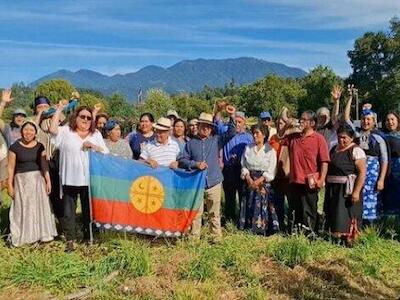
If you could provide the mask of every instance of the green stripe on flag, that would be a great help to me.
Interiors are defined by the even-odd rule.
[[[102,199],[109,201],[130,202],[130,188],[133,182],[133,181],[122,180],[98,176],[91,176],[91,197]],[[185,209],[189,210],[192,209],[192,203],[191,199],[195,199],[195,203],[194,208],[198,208],[202,199],[203,194],[196,190],[182,190],[164,187],[165,196],[163,208],[174,209]]]

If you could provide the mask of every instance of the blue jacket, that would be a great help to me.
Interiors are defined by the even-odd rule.
[[[225,140],[229,140],[229,136],[231,137],[235,135],[236,129],[235,122],[232,118],[228,125],[228,131],[223,135],[217,135],[211,136],[206,139],[201,139],[197,136],[186,143],[183,154],[179,160],[180,166],[188,170],[198,169],[195,163],[205,161],[208,166],[206,180],[206,189],[210,188],[222,182],[223,178],[222,172],[219,163],[219,155],[220,149],[224,146],[223,141]]]
[[[248,145],[254,143],[253,135],[246,131],[246,132],[235,133],[233,136],[228,136],[224,135],[228,128],[226,124],[220,120],[216,120],[215,122],[218,134],[224,136],[223,159],[224,167],[241,167],[241,163],[240,163],[242,155],[247,144]]]

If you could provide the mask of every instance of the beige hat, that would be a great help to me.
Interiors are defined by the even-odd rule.
[[[154,125],[153,123],[153,128],[160,130],[162,130],[167,131],[171,129],[171,120],[167,118],[163,117],[160,117]]]
[[[179,118],[179,117],[178,113],[174,110],[168,110],[166,115],[167,117],[172,116],[176,117],[174,118]]]
[[[211,125],[214,125],[213,118],[214,117],[210,114],[204,112],[202,113],[201,113],[199,117],[197,122],[199,123],[203,123]]]

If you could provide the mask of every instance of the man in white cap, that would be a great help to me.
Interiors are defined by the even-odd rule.
[[[213,242],[218,242],[222,238],[220,213],[221,201],[221,188],[223,177],[219,164],[219,153],[222,146],[222,141],[221,136],[216,135],[212,135],[213,130],[215,125],[213,121],[213,115],[206,113],[201,113],[197,121],[198,127],[198,134],[186,144],[184,152],[179,161],[182,167],[189,170],[199,169],[200,170],[207,170],[206,183],[204,195],[204,202],[201,206],[192,225],[192,237],[196,239],[200,238],[200,234],[202,222],[202,215],[205,204],[208,212],[208,219],[210,224],[210,228],[213,235]],[[231,136],[235,135],[235,126],[234,122],[235,110],[233,107],[227,134]]]
[[[171,138],[169,133],[172,127],[171,124],[171,120],[161,116],[153,126],[155,130],[156,139],[146,144],[143,149],[140,155],[140,160],[144,161],[154,168],[161,166],[166,166],[175,169],[178,167],[177,157],[180,152],[179,144]]]

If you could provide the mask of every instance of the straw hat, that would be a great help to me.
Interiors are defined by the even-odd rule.
[[[163,117],[160,117],[154,125],[153,123],[153,128],[160,130],[162,130],[167,131],[171,129],[171,120],[167,118]]]
[[[200,123],[204,123],[210,125],[214,125],[213,118],[214,117],[210,114],[204,112],[202,113],[201,113],[199,117],[197,122]]]

